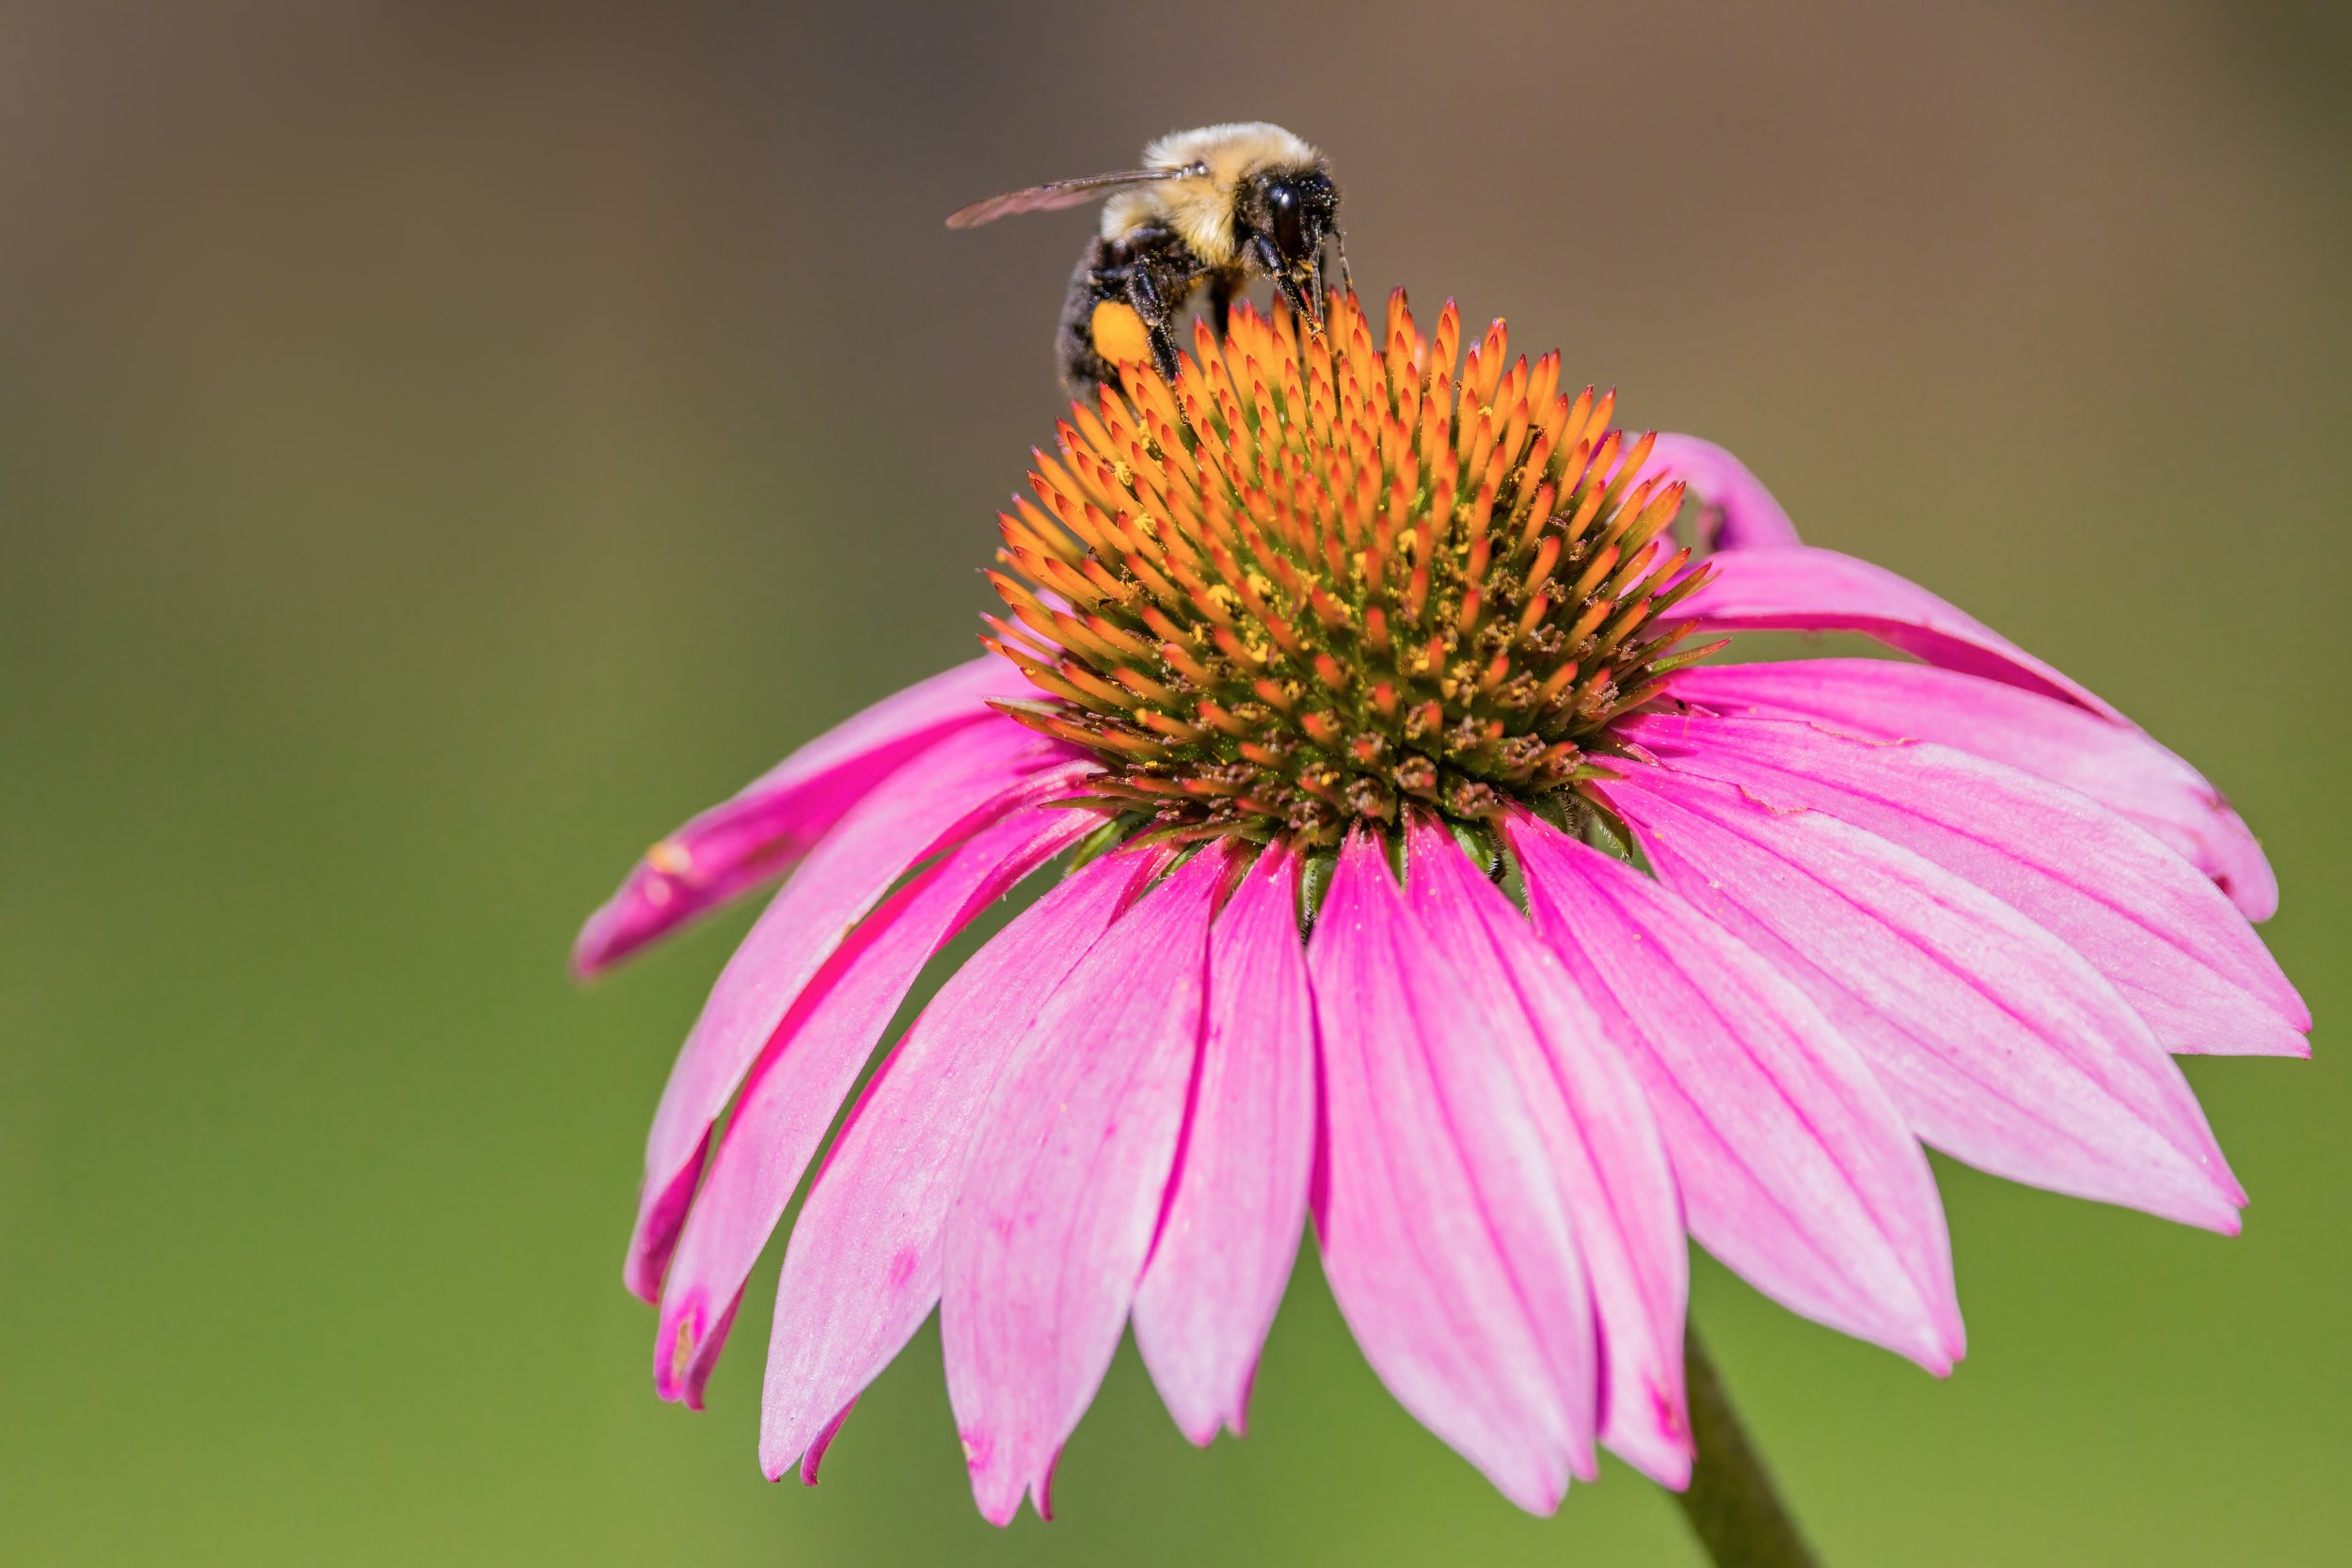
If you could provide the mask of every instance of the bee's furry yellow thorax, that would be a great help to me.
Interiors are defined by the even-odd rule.
[[[1205,175],[1132,188],[1113,197],[1104,211],[1101,232],[1113,240],[1149,224],[1159,223],[1172,230],[1200,261],[1212,268],[1229,266],[1235,259],[1234,208],[1236,189],[1245,179],[1271,167],[1315,168],[1323,157],[1311,144],[1278,126],[1263,122],[1242,122],[1209,126],[1162,136],[1145,149],[1146,167],[1175,168],[1196,164],[1206,165]]]

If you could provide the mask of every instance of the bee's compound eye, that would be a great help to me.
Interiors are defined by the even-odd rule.
[[[1266,193],[1272,240],[1279,254],[1287,261],[1298,260],[1306,251],[1302,208],[1299,193],[1289,183],[1278,182],[1268,186]]]

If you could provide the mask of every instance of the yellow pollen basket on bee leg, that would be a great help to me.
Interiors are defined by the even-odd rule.
[[[1151,361],[1152,350],[1148,331],[1137,310],[1124,302],[1105,300],[1095,304],[1089,325],[1096,352],[1108,363],[1116,365]]]

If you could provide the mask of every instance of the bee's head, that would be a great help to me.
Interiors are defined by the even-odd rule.
[[[1301,318],[1319,325],[1324,309],[1320,259],[1326,243],[1334,232],[1339,193],[1327,175],[1317,168],[1276,167],[1259,172],[1242,182],[1240,225],[1252,238],[1258,260]]]

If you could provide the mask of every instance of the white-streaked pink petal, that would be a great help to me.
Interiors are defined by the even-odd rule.
[[[944,672],[880,702],[806,744],[724,802],[707,810],[662,840],[633,868],[618,891],[587,921],[574,946],[574,972],[592,976],[676,928],[785,873],[878,782],[952,730],[992,718],[989,699],[1029,695],[1025,676],[993,654]]]
[[[1677,613],[1699,618],[1701,633],[1766,629],[1861,632],[1936,664],[2024,688],[2083,706],[2111,721],[2126,722],[2114,708],[2078,683],[1926,590],[1882,567],[1812,546],[1772,549],[1729,551],[1709,558],[1713,577],[1682,603]]]
[[[1507,824],[1538,931],[1562,958],[1635,1067],[1665,1137],[1692,1235],[1735,1271],[1795,1311],[1900,1353],[1941,1374],[1962,1354],[1963,1339],[1941,1204],[1922,1151],[1859,1056],[1812,1003],[1752,952],[1681,898],[1621,863],[1522,814]]]
[[[1688,1483],[1692,1457],[1681,1345],[1687,1292],[1687,1261],[1681,1209],[1664,1147],[1637,1080],[1617,1049],[1604,1038],[1599,1020],[1520,912],[1435,822],[1422,819],[1410,832],[1409,901],[1423,928],[1499,1028],[1498,1037],[1519,1078],[1519,1093],[1552,1160],[1594,1297],[1603,1372],[1601,1437],[1607,1446],[1661,1484],[1677,1489]]]
[[[681,1050],[659,1103],[648,1141],[645,1175],[624,1275],[630,1291],[653,1302],[695,1182],[710,1128],[801,990],[852,927],[908,868],[1022,804],[1018,781],[1068,760],[1070,753],[1002,718],[964,727],[906,764],[880,784],[824,838],[761,916],[727,963]]]
[[[1232,859],[1223,846],[1204,849],[1144,896],[1061,984],[996,1085],[977,1124],[946,1228],[941,1324],[946,1379],[977,1507],[993,1524],[1009,1524],[1025,1492],[1047,1517],[1052,1466],[1109,1368],[1152,1243],[1181,1132],[1201,1022],[1211,911]]]
[[[763,1400],[761,1465],[771,1481],[804,1457],[803,1475],[812,1475],[818,1449],[858,1395],[913,1337],[938,1300],[943,1233],[974,1126],[1006,1062],[1067,975],[1156,874],[1163,858],[1145,850],[1108,857],[1073,873],[1015,919],[948,979],[874,1076],[826,1155],[791,1231],[778,1288]]]
[[[2277,911],[2278,883],[2257,840],[2221,794],[2190,765],[2137,729],[2113,724],[2073,705],[2010,686],[1949,670],[1883,659],[1823,658],[1693,668],[1674,677],[1675,696],[1729,716],[1799,720],[1869,740],[1928,740],[1994,759],[2075,789],[2149,831],[2218,882],[2249,920],[2263,921]]]
[[[1635,827],[1659,879],[1724,926],[1808,994],[1858,1049],[1921,1139],[1994,1174],[2064,1193],[2137,1207],[2182,1222],[2233,1233],[2242,1198],[2182,1072],[2122,996],[2064,943],[1995,898],[1910,851],[1820,812],[1773,813],[1725,786],[1658,768],[1631,768],[1608,799]]]
[[[1303,1232],[1316,1134],[1313,1019],[1297,919],[1297,862],[1279,847],[1262,853],[1222,910],[1211,933],[1208,998],[1198,1069],[1168,1202],[1133,1307],[1136,1344],[1179,1429],[1195,1444],[1209,1444],[1221,1425],[1240,1435],[1259,1354],[1287,1284]]]
[[[1343,1314],[1375,1373],[1406,1409],[1473,1464],[1514,1503],[1541,1514],[1556,1510],[1572,1475],[1590,1477],[1597,1387],[1590,1301],[1557,1180],[1490,1017],[1411,914],[1375,841],[1359,831],[1346,843],[1309,947],[1324,1074],[1327,1161],[1317,1217],[1325,1269]]]
[[[1994,761],[1931,743],[1870,743],[1826,733],[1804,722],[1695,716],[1644,718],[1624,731],[1674,767],[1731,782],[1768,803],[1819,808],[1915,851],[1996,896],[2074,948],[2124,994],[2169,1051],[2210,1053],[2307,1055],[2310,1014],[2250,926],[2212,881],[2146,832],[2080,794]]]
[[[1736,456],[1721,446],[1687,434],[1659,433],[1645,472],[1688,483],[1692,500],[1713,514],[1714,532],[1706,542],[1715,550],[1788,547],[1803,543],[1789,516],[1773,496]]]
[[[1095,826],[1091,818],[1073,811],[1033,806],[1017,811],[940,858],[865,920],[812,979],[751,1070],[694,1197],[664,1281],[655,1355],[657,1390],[700,1409],[704,1387],[724,1344],[711,1326],[728,1313],[879,1037],[928,960],[977,913]],[[1074,784],[1083,764],[1057,775],[1062,786]]]

